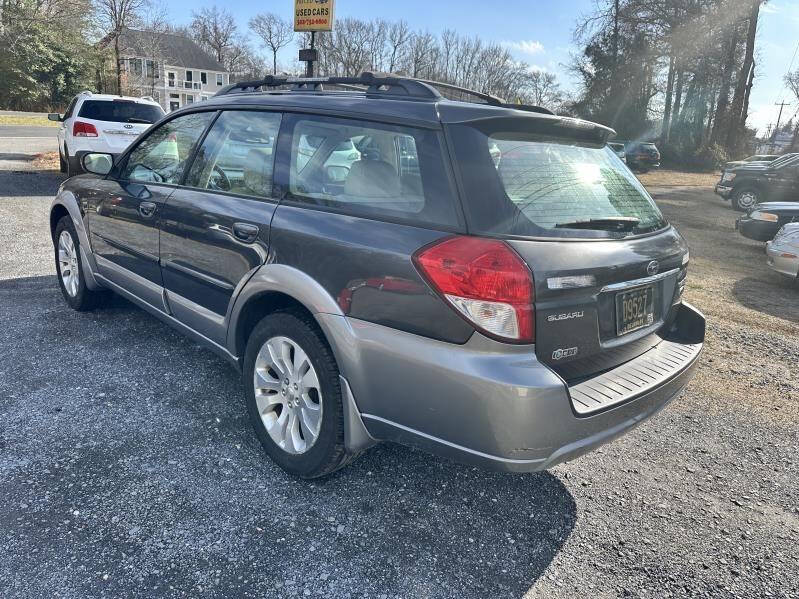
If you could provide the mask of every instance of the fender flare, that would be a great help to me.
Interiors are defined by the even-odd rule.
[[[65,190],[59,190],[50,207],[49,216],[52,220],[52,214],[57,206],[63,207],[69,215],[72,221],[78,236],[82,266],[87,287],[91,290],[96,290],[102,287],[95,279],[94,274],[97,270],[96,263],[91,248],[87,231],[83,220],[83,216],[75,196],[71,191]]]

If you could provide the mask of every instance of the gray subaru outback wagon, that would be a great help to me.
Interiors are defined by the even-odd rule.
[[[688,383],[703,345],[706,321],[696,309],[681,301],[690,254],[684,240],[663,216],[646,191],[606,143],[614,131],[594,123],[557,116],[539,107],[505,104],[498,98],[431,82],[365,73],[358,78],[274,79],[235,84],[208,101],[172,113],[153,126],[119,157],[90,153],[82,159],[87,173],[65,181],[53,203],[50,219],[59,282],[66,302],[77,311],[93,308],[108,290],[118,293],[228,359],[242,373],[247,406],[255,432],[267,453],[286,471],[306,478],[331,473],[378,440],[398,441],[458,460],[507,471],[527,472],[547,468],[615,438],[666,406]]]

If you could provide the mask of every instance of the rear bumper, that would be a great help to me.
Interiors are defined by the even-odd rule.
[[[715,193],[725,199],[729,199],[732,193],[732,187],[726,186],[719,183],[715,185],[714,191]]]
[[[779,223],[752,219],[747,216],[742,216],[736,220],[736,228],[742,236],[758,241],[769,241],[774,237],[780,228]]]
[[[668,359],[673,368],[655,368],[656,375],[638,374],[639,388],[627,383],[627,395],[591,411],[578,412],[572,389],[554,372],[536,360],[533,346],[514,346],[498,343],[476,334],[463,346],[434,341],[377,325],[333,315],[317,315],[332,345],[343,374],[349,383],[364,424],[372,438],[409,444],[463,462],[504,471],[526,472],[544,469],[578,456],[617,437],[659,411],[680,393],[692,376],[704,339],[704,316],[688,305],[683,303],[668,342],[687,347],[684,360],[676,364],[673,356]],[[626,369],[628,378],[637,365],[644,368],[649,352],[601,376]]]
[[[796,252],[796,248],[782,248],[777,246],[773,241],[769,241],[766,246],[767,264],[774,271],[796,280],[799,273],[799,257]]]

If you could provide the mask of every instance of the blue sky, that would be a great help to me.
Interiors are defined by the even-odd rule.
[[[506,43],[517,58],[556,73],[565,89],[574,85],[562,64],[569,62],[569,53],[578,51],[572,40],[574,25],[579,16],[591,12],[594,0],[506,0],[502,1],[466,0],[457,3],[426,0],[401,0],[393,2],[374,0],[336,0],[336,17],[352,16],[367,19],[380,17],[389,20],[405,19],[414,28],[437,33],[448,27],[466,35],[478,35],[487,40]],[[757,48],[757,76],[751,100],[749,124],[764,130],[767,124],[776,121],[778,108],[773,104],[783,100],[793,103],[783,112],[783,123],[797,111],[799,103],[783,86],[782,77],[786,73],[799,41],[799,0],[770,0],[763,6]],[[288,19],[292,17],[293,2],[289,0],[277,2],[246,2],[242,0],[230,0],[217,5],[231,11],[245,32],[248,19],[259,11],[278,13]],[[174,0],[167,5],[174,23],[187,24],[191,19],[191,11],[214,2]],[[290,62],[296,54],[296,47],[284,50],[283,61]],[[799,55],[792,68],[799,68]]]

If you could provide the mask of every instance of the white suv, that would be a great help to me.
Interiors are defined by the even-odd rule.
[[[71,176],[83,172],[82,156],[90,152],[104,152],[116,156],[122,152],[143,132],[153,123],[158,121],[165,114],[160,105],[149,97],[142,98],[97,94],[84,90],[72,100],[64,114],[50,114],[48,118],[61,123],[58,133],[58,146],[61,171]]]

